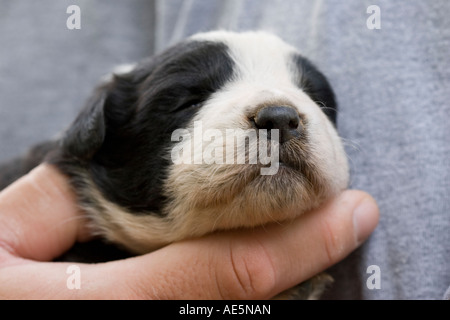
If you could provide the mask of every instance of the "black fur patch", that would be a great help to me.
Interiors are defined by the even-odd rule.
[[[166,200],[162,188],[170,163],[166,153],[171,144],[171,135],[174,130],[186,127],[197,112],[199,106],[233,77],[233,63],[224,44],[208,42],[187,42],[176,46],[161,54],[138,65],[135,70],[125,75],[115,76],[112,82],[99,88],[87,106],[68,131],[63,141],[63,152],[55,162],[67,174],[72,176],[72,181],[76,184],[84,184],[75,173],[84,168],[106,199],[123,207],[136,214],[160,214]],[[82,201],[89,202],[89,198]]]

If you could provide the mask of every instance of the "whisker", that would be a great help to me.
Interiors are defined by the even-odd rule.
[[[344,146],[352,148],[352,149],[357,151],[361,151],[361,147],[359,143],[357,141],[349,139],[343,138],[341,136],[340,140],[341,138],[342,143]]]

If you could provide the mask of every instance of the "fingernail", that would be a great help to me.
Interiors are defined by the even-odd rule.
[[[378,213],[379,209],[374,200],[370,198],[366,198],[355,209],[353,214],[353,218],[356,235],[358,245],[365,241],[375,229],[378,223]]]

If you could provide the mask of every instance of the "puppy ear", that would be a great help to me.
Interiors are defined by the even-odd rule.
[[[125,73],[113,73],[108,80],[98,87],[84,108],[66,132],[61,144],[64,155],[82,161],[91,160],[104,145],[108,137],[120,134],[122,127],[132,118],[138,95],[139,85],[144,81],[154,68],[153,59],[149,59],[132,68],[128,66]]]
[[[106,130],[104,111],[107,93],[105,88],[100,88],[88,102],[85,108],[81,112],[66,132],[62,140],[62,148],[64,153],[69,156],[77,158],[79,160],[89,160],[101,146],[105,138]]]

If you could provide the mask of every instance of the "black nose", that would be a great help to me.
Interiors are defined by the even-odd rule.
[[[280,143],[286,142],[294,138],[298,138],[301,134],[301,130],[300,117],[295,109],[290,107],[280,106],[270,106],[262,109],[257,113],[254,120],[257,128],[260,129],[265,129],[269,130],[274,129],[278,129],[280,136]]]

